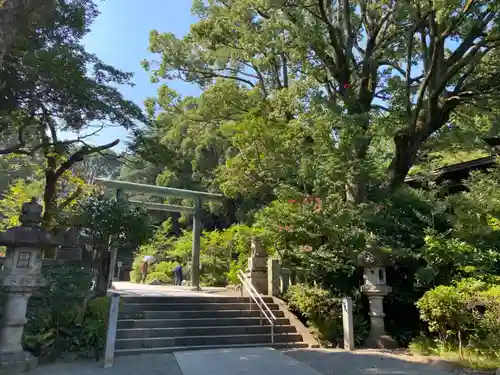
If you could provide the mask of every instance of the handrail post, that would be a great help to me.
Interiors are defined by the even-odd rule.
[[[120,300],[120,293],[112,293],[111,296],[110,310],[109,315],[107,331],[106,344],[105,349],[104,368],[109,368],[113,366],[114,360],[114,356],[116,336],[117,325],[119,308]]]
[[[353,312],[353,305],[352,298],[348,297],[342,298],[342,316],[344,336],[344,349],[348,351],[353,351],[355,343],[354,333]]]
[[[262,327],[263,321],[263,316],[267,319],[271,326],[271,343],[274,344],[274,336],[276,317],[263,299],[261,295],[257,292],[253,286],[247,279],[244,273],[240,270],[238,274],[238,277],[242,285],[242,289],[244,286],[249,294],[249,305],[250,311],[252,308],[252,298],[260,311],[260,324]]]

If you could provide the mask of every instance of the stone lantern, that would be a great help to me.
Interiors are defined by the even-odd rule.
[[[366,295],[369,301],[369,314],[371,327],[369,336],[365,343],[366,346],[374,348],[396,348],[398,343],[385,332],[383,300],[393,289],[387,285],[386,272],[386,268],[390,263],[387,257],[377,247],[373,239],[367,246],[367,250],[359,254],[358,259],[358,265],[364,268],[363,277],[364,283],[361,287],[361,292]]]
[[[250,281],[255,288],[258,293],[263,294],[268,294],[268,278],[267,267],[268,255],[263,247],[261,242],[259,238],[254,236],[251,240],[251,248],[252,252],[251,256],[248,261],[248,273]]]
[[[11,228],[0,234],[0,245],[8,247],[3,269],[0,273],[0,284],[4,289],[6,300],[0,332],[0,374],[13,375],[32,370],[38,363],[37,359],[23,350],[22,343],[23,330],[27,321],[26,316],[28,301],[33,292],[47,283],[41,273],[42,260],[41,253],[43,248],[57,245],[50,234],[40,227],[42,211],[41,205],[33,198],[30,203],[25,203],[22,207],[22,213],[20,217],[21,226]]]

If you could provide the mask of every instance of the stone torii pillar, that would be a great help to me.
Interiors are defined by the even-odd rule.
[[[117,200],[122,199],[127,202],[144,208],[150,210],[186,213],[191,214],[193,218],[193,227],[192,253],[191,268],[191,287],[195,290],[200,290],[199,281],[200,283],[200,253],[202,225],[201,221],[202,213],[202,201],[220,201],[224,199],[224,195],[212,193],[149,185],[120,181],[101,179],[96,179],[96,182],[110,188],[116,189],[117,195]],[[154,196],[166,198],[173,197],[189,198],[194,200],[194,207],[189,207],[166,204],[128,200],[126,196],[125,192],[135,192],[144,195]],[[114,263],[112,267],[114,271]]]
[[[6,257],[3,269],[0,274],[0,282],[6,294],[6,302],[3,319],[0,330],[0,375],[14,375],[33,370],[38,364],[38,360],[29,353],[23,350],[22,339],[24,327],[27,322],[26,316],[28,301],[34,291],[45,285],[46,281],[41,274],[42,259],[41,252],[43,248],[58,245],[50,234],[40,227],[42,216],[42,206],[36,202],[36,198],[32,198],[31,202],[22,205],[22,213],[20,217],[21,226],[11,228],[0,234],[0,245],[7,247]]]

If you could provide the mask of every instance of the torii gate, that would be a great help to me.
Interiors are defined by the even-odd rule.
[[[112,180],[102,179],[95,179],[96,182],[103,185],[107,188],[116,189],[116,195],[117,199],[126,199],[125,191],[134,192],[152,196],[164,197],[169,197],[173,196],[185,198],[192,198],[195,202],[194,207],[190,207],[129,200],[128,202],[135,205],[141,206],[149,210],[190,213],[193,214],[193,232],[192,251],[191,274],[191,285],[194,290],[200,290],[199,284],[200,254],[202,200],[222,200],[224,195],[211,193],[172,188]],[[114,261],[112,264],[112,269],[114,269]]]

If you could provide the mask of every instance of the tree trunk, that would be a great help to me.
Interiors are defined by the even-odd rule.
[[[394,137],[395,149],[395,155],[389,167],[390,178],[389,185],[390,190],[393,191],[401,187],[404,183],[409,171],[413,165],[414,161],[420,143],[417,138],[406,134],[399,134]]]
[[[345,187],[346,193],[346,202],[353,204],[358,204],[364,201],[367,196],[367,182],[363,170],[363,165],[365,161],[367,152],[371,141],[372,140],[363,133],[363,134],[357,136],[354,140],[352,145],[353,151],[350,156],[350,160],[346,160],[346,162],[352,165],[352,172],[348,175]]]
[[[108,275],[109,271],[108,267],[109,259],[109,254],[102,256],[102,252],[97,262],[97,274],[96,281],[95,290],[97,297],[107,296],[108,286]]]
[[[42,227],[48,230],[52,229],[53,214],[55,201],[57,192],[57,180],[55,174],[52,170],[47,170],[45,173],[45,187],[43,200],[44,202],[44,211],[42,219]],[[53,259],[55,256],[55,248],[52,247],[44,249],[43,257],[47,259]]]
[[[45,174],[45,187],[43,200],[44,202],[44,212],[42,220],[42,226],[46,229],[50,229],[52,225],[54,206],[55,201],[57,192],[57,182],[54,171],[48,170]]]

